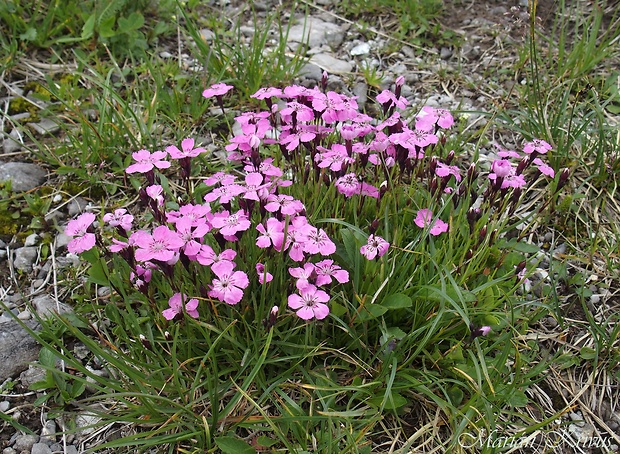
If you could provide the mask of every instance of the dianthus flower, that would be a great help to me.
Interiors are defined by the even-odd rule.
[[[258,275],[259,282],[260,284],[264,284],[269,282],[273,280],[273,275],[270,273],[266,272],[264,264],[260,263],[257,263],[255,267],[256,271]]]
[[[203,148],[194,148],[195,142],[193,138],[187,138],[181,141],[181,150],[176,146],[167,146],[166,151],[170,156],[173,159],[191,158],[199,156],[202,152],[203,153],[207,151]]]
[[[526,154],[530,154],[536,152],[540,154],[545,154],[552,149],[551,145],[545,141],[540,139],[534,139],[533,141],[525,143],[523,150]]]
[[[103,218],[103,221],[107,223],[112,227],[119,227],[126,231],[132,230],[131,229],[134,218],[131,214],[128,214],[126,209],[122,208],[118,208],[112,213],[106,213]]]
[[[231,305],[237,304],[243,297],[243,289],[249,285],[249,280],[246,274],[241,271],[233,271],[235,266],[234,262],[225,261],[221,261],[212,265],[211,269],[218,278],[213,280],[212,284],[210,285],[211,289],[208,293],[209,296],[217,299]]]
[[[371,260],[378,256],[379,257],[383,256],[387,251],[389,247],[389,243],[381,237],[372,234],[368,236],[367,244],[360,247],[360,252],[366,259]]]
[[[187,297],[186,295],[180,293],[176,293],[168,300],[169,308],[163,311],[162,310],[162,314],[167,320],[171,320],[183,313],[183,304]],[[193,318],[198,318],[199,316],[197,309],[199,302],[197,298],[191,298],[185,305],[185,312]]]
[[[178,233],[169,229],[167,226],[163,225],[155,228],[151,234],[141,230],[134,233],[130,237],[136,246],[135,257],[137,261],[144,262],[150,260],[155,260],[163,262],[167,262],[175,257],[175,255],[185,243]]]
[[[218,83],[211,85],[210,89],[205,89],[202,94],[204,98],[208,98],[222,96],[232,89],[234,87],[223,83]]]
[[[330,259],[325,259],[315,264],[316,279],[315,284],[319,286],[332,283],[332,277],[340,283],[345,283],[349,281],[349,275],[348,271],[342,269]]]
[[[313,318],[320,320],[325,318],[329,313],[329,307],[325,303],[329,301],[330,297],[325,291],[319,290],[313,285],[309,285],[300,290],[300,294],[293,294],[288,296],[288,306],[296,311],[297,315],[304,320],[309,320]]]
[[[155,166],[159,169],[169,168],[171,164],[165,159],[167,156],[167,152],[163,151],[156,151],[152,153],[145,149],[143,149],[131,154],[136,163],[129,165],[124,172],[129,173],[145,173],[151,171]]]
[[[96,238],[94,233],[86,232],[95,220],[96,216],[92,213],[87,212],[70,221],[65,229],[64,233],[74,238],[67,244],[67,249],[74,254],[78,254],[91,249],[96,244]]]
[[[210,222],[213,227],[220,229],[220,233],[227,236],[234,235],[238,232],[248,230],[251,224],[247,216],[243,210],[238,210],[237,212],[231,214],[227,211],[214,214],[214,215]]]
[[[421,228],[424,228],[430,225],[432,221],[433,215],[432,211],[429,209],[422,209],[417,212],[416,217],[414,221],[417,226]],[[438,218],[433,224],[430,229],[430,233],[435,236],[445,232],[448,230],[448,224]]]

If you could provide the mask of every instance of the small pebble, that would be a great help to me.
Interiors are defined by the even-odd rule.
[[[21,320],[28,320],[32,318],[32,314],[27,310],[24,310],[17,315],[17,318]]]
[[[10,402],[6,401],[1,401],[0,404],[0,412],[6,412],[10,407]]]
[[[48,445],[44,443],[36,443],[32,446],[30,454],[52,454],[52,451]]]

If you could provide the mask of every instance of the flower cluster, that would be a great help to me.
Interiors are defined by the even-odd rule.
[[[154,271],[158,270],[170,278],[174,292],[162,314],[169,321],[185,314],[197,318],[200,297],[235,305],[241,302],[255,281],[258,286],[275,285],[274,274],[284,266],[294,289],[286,298],[288,306],[303,320],[322,319],[329,315],[330,286],[348,283],[350,274],[339,266],[336,258],[337,246],[330,236],[331,228],[313,224],[314,210],[324,206],[333,219],[351,213],[371,226],[366,243],[358,251],[369,262],[381,258],[389,251],[390,243],[376,233],[378,222],[361,213],[377,212],[386,193],[411,180],[423,181],[429,197],[413,200],[418,205],[414,225],[436,237],[449,231],[449,224],[433,213],[433,208],[446,205],[443,196],[455,207],[465,195],[470,195],[468,218],[471,230],[480,216],[474,205],[481,190],[475,183],[478,173],[474,165],[464,172],[455,163],[455,151],[444,153],[442,131],[453,126],[454,120],[448,111],[426,106],[409,123],[400,112],[409,102],[399,94],[405,80],[397,78],[394,91],[385,90],[376,97],[385,115],[379,120],[360,112],[355,97],[328,91],[325,86],[310,88],[294,85],[280,89],[271,87],[260,90],[252,96],[266,104],[266,110],[243,113],[235,118],[240,130],[225,147],[233,170],[217,172],[202,179],[201,199],[195,199],[190,190],[191,162],[206,151],[189,138],[160,151],[141,150],[132,154],[134,161],[125,171],[129,174],[143,174],[147,183],[140,191],[140,200],[152,213],[156,225],[151,229],[133,227],[133,217],[122,208],[106,214],[102,220],[117,232],[108,248],[110,252],[120,254],[132,269],[130,279],[137,288],[146,294]],[[513,189],[513,200],[526,184],[525,169],[534,165],[539,173],[552,177],[555,172],[540,159],[551,148],[545,141],[535,140],[524,145],[524,155],[501,149],[488,172],[487,186],[481,197],[489,199],[489,209],[499,209],[498,201]],[[88,212],[68,224],[66,233],[74,237],[69,246],[69,252],[79,253],[94,247],[97,238],[90,228],[96,217]],[[208,269],[210,280],[202,295],[185,296],[181,285],[174,281],[174,268],[178,263],[192,274],[197,269]],[[157,172],[173,168],[176,160],[189,193],[177,203],[167,193]],[[298,187],[320,188],[322,196],[312,199],[312,211],[295,195]],[[232,87],[217,83],[203,93],[205,98],[215,97],[223,109],[223,97]],[[271,327],[278,312],[277,307],[267,320]],[[447,217],[451,209],[442,209],[435,212]],[[336,206],[349,208],[336,214]]]

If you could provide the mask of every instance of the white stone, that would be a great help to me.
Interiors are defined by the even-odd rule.
[[[344,74],[349,73],[353,70],[353,65],[349,62],[339,60],[329,54],[324,53],[322,54],[317,54],[312,56],[309,62],[318,66],[329,73],[334,74]]]
[[[369,44],[365,42],[357,45],[351,49],[350,54],[354,56],[362,55],[366,55],[370,53],[370,44]]]

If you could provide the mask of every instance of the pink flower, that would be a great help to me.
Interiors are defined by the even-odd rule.
[[[440,126],[441,128],[448,129],[455,123],[451,113],[444,109],[439,109],[429,106],[424,106],[421,112],[416,118],[415,128],[424,131],[432,131],[436,125]]]
[[[242,289],[246,288],[249,284],[249,280],[246,274],[241,271],[233,271],[235,263],[227,261],[221,261],[212,265],[211,269],[218,278],[213,280],[212,284],[210,285],[211,289],[208,293],[208,295],[226,303],[233,305],[238,303],[243,297],[243,293]]]
[[[221,204],[227,203],[234,199],[237,196],[245,192],[245,188],[241,185],[237,184],[230,184],[226,185],[217,187],[203,197],[206,202],[212,202],[218,200]]]
[[[162,206],[164,204],[163,187],[160,185],[151,185],[146,188],[146,192],[148,196],[156,202],[158,206]]]
[[[201,265],[207,266],[211,266],[216,263],[224,261],[232,262],[236,256],[236,252],[231,249],[227,249],[223,251],[218,255],[213,250],[209,245],[203,244],[199,253],[197,254],[196,259]]]
[[[433,212],[429,209],[422,209],[417,212],[416,217],[414,221],[418,227],[423,228],[429,226],[433,218]],[[436,236],[448,230],[448,224],[437,218],[431,227],[430,232],[432,235]]]
[[[349,281],[349,272],[341,269],[338,265],[334,264],[334,260],[326,259],[315,264],[315,272],[317,276],[315,283],[318,287],[332,282],[332,277],[340,283],[345,283]]]
[[[240,210],[230,215],[228,211],[224,211],[220,213],[216,213],[211,220],[211,225],[215,228],[219,228],[221,234],[227,236],[234,235],[238,232],[248,230],[251,224],[247,216],[243,210]]]
[[[297,289],[302,290],[306,288],[310,285],[309,280],[313,277],[313,273],[315,269],[315,265],[311,263],[306,263],[303,267],[289,268],[289,272],[293,277],[297,278],[296,285]]]
[[[306,236],[303,247],[305,252],[311,254],[315,254],[319,253],[324,256],[330,255],[336,252],[336,246],[324,231],[323,229],[318,229],[314,227],[311,227],[306,234]]]
[[[218,184],[225,186],[232,184],[235,181],[236,177],[232,175],[222,172],[217,172],[203,181],[206,185],[211,186]]]
[[[537,166],[538,170],[545,175],[550,177],[553,178],[555,174],[555,173],[554,169],[545,163],[539,158],[535,158],[532,163]]]
[[[270,87],[262,87],[264,88],[260,88],[257,92],[250,96],[250,97],[262,100],[267,98],[276,97],[278,98],[282,96],[282,90],[278,88]]]
[[[178,219],[175,225],[176,226],[176,230],[180,237],[185,243],[182,248],[186,256],[191,258],[196,256],[201,250],[202,245],[201,241],[208,231],[209,233],[210,227],[204,218],[201,224],[194,226],[191,217],[183,217]]]
[[[92,213],[83,213],[75,219],[70,221],[65,229],[64,233],[68,236],[74,237],[67,245],[68,251],[74,254],[78,254],[91,249],[95,245],[96,241],[95,234],[86,232],[93,223],[97,217]]]
[[[170,162],[165,160],[167,153],[164,151],[156,151],[152,153],[145,149],[143,149],[136,152],[132,153],[132,157],[137,162],[127,167],[126,173],[145,173],[151,171],[155,166],[159,169],[168,168],[170,167]]]
[[[402,96],[397,98],[395,94],[389,90],[385,90],[378,95],[377,94],[376,100],[380,103],[384,105],[390,106],[394,105],[400,109],[405,109],[409,102],[407,99]]]
[[[275,212],[280,211],[281,214],[288,215],[294,215],[299,213],[305,209],[305,208],[302,202],[293,198],[292,196],[282,194],[278,195],[272,194],[267,197],[267,204],[265,205],[265,209],[270,212]]]
[[[304,320],[309,320],[313,318],[320,320],[325,318],[329,313],[329,308],[325,303],[329,301],[330,297],[325,291],[319,290],[313,285],[310,285],[300,290],[300,294],[293,294],[288,296],[288,306],[292,309],[297,310],[296,314]]]
[[[452,175],[454,176],[456,181],[460,182],[462,178],[459,170],[458,166],[450,166],[438,161],[437,166],[435,171],[436,175],[443,178]]]
[[[528,154],[535,152],[541,154],[545,154],[552,149],[551,145],[545,141],[540,139],[534,139],[533,141],[525,143],[524,146],[523,151]]]
[[[134,218],[131,214],[128,214],[126,209],[122,208],[118,208],[112,213],[106,213],[103,218],[103,221],[107,223],[112,227],[119,227],[126,231],[132,230],[131,229]]]
[[[171,320],[183,313],[183,304],[187,297],[186,295],[180,293],[176,293],[168,300],[169,308],[163,311],[162,310],[162,314],[167,320]],[[185,310],[187,314],[194,318],[198,318],[199,316],[197,309],[199,302],[197,298],[191,298],[185,305]]]
[[[198,156],[202,153],[207,151],[203,148],[194,148],[195,142],[193,138],[187,138],[181,141],[181,150],[175,146],[168,146],[166,149],[172,159],[192,158]]]
[[[266,272],[264,264],[260,263],[257,263],[255,267],[258,275],[259,282],[260,284],[264,284],[269,282],[273,280],[273,275],[270,273]]]
[[[494,177],[505,178],[514,173],[514,169],[512,165],[508,160],[503,159],[501,160],[494,160],[491,167],[491,171],[496,176]],[[491,177],[492,180],[496,178]]]
[[[274,218],[268,218],[264,225],[259,223],[255,228],[262,234],[257,237],[256,245],[261,248],[266,248],[272,246],[278,251],[282,250],[282,245],[284,241],[284,222]]]
[[[152,234],[145,231],[138,231],[131,235],[130,239],[133,240],[137,248],[135,252],[135,257],[137,261],[143,262],[151,260],[155,260],[163,262],[167,262],[174,259],[175,255],[185,243],[178,233],[169,229],[166,225],[155,227]]]
[[[358,178],[355,173],[349,173],[341,177],[336,180],[335,185],[338,191],[339,192],[347,197],[350,197],[355,194],[360,192],[360,183]]]
[[[389,247],[389,243],[382,238],[373,234],[368,236],[367,244],[360,248],[360,253],[364,256],[369,260],[371,260],[378,256],[379,257],[383,256],[387,251]]]
[[[219,97],[217,96],[222,96],[235,87],[222,83],[217,83],[212,85],[209,89],[205,89],[202,94],[206,99],[210,98],[214,96]]]

